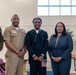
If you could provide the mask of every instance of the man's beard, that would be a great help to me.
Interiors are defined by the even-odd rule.
[[[19,26],[19,22],[18,24],[14,24],[13,22],[13,26],[15,27],[18,27]]]

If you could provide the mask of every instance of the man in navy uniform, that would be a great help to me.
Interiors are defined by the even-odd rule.
[[[10,26],[5,28],[4,35],[4,41],[7,48],[6,55],[5,53],[6,63],[6,75],[23,75],[23,68],[24,60],[24,56],[26,52],[26,45],[25,47],[24,42],[26,34],[25,30],[19,27],[20,19],[18,15],[16,14],[14,14],[11,19],[11,25]]]
[[[43,67],[42,64],[41,64],[44,59],[46,60],[46,53],[48,49],[48,36],[47,32],[41,29],[40,29],[42,22],[41,18],[36,17],[36,18],[33,19],[34,30],[33,28],[32,30],[27,32],[25,40],[25,43],[28,50],[29,56],[30,71],[30,75],[39,75],[37,74],[42,75],[46,75],[46,66]]]

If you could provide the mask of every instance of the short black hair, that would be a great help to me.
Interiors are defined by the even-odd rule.
[[[57,29],[57,25],[60,23],[63,25],[63,30],[62,35],[65,36],[67,34],[65,24],[63,22],[58,22],[55,27],[55,31],[54,29],[55,33],[54,36],[57,37],[58,35]]]
[[[16,16],[17,17],[19,18],[20,17],[16,14],[15,13],[12,17],[12,18]]]
[[[42,24],[42,19],[38,17],[35,17],[32,22],[33,24],[35,19],[39,19],[41,22]]]

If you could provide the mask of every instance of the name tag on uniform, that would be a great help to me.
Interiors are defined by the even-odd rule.
[[[17,31],[13,30],[11,30],[11,36],[16,36],[17,35]]]

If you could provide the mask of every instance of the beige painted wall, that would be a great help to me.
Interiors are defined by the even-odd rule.
[[[0,26],[2,27],[2,31],[4,31],[4,30],[7,26],[11,25],[11,21],[10,20],[13,14],[15,14],[15,13],[19,15],[21,20],[20,25],[20,27],[24,28],[26,31],[26,32],[31,29],[33,28],[32,21],[33,18],[36,17],[37,17],[36,10],[37,10],[36,7],[37,9],[36,4],[36,0],[0,0]],[[74,43],[75,46],[74,45],[74,49],[73,52],[76,53],[76,52],[75,48],[76,44],[75,45],[76,39],[76,32],[75,34],[76,30],[76,16],[43,16],[45,17],[39,16],[41,17],[43,21],[42,28],[43,29],[47,31],[50,38],[50,35],[54,33],[54,28],[57,22],[61,21],[65,23],[66,27],[73,31],[74,31],[74,35],[73,40],[75,41]],[[5,57],[4,57],[6,50],[6,48],[5,45],[3,49],[0,53],[0,58],[4,58],[3,59],[5,62]],[[26,54],[25,58],[29,57],[28,56],[28,54]]]

